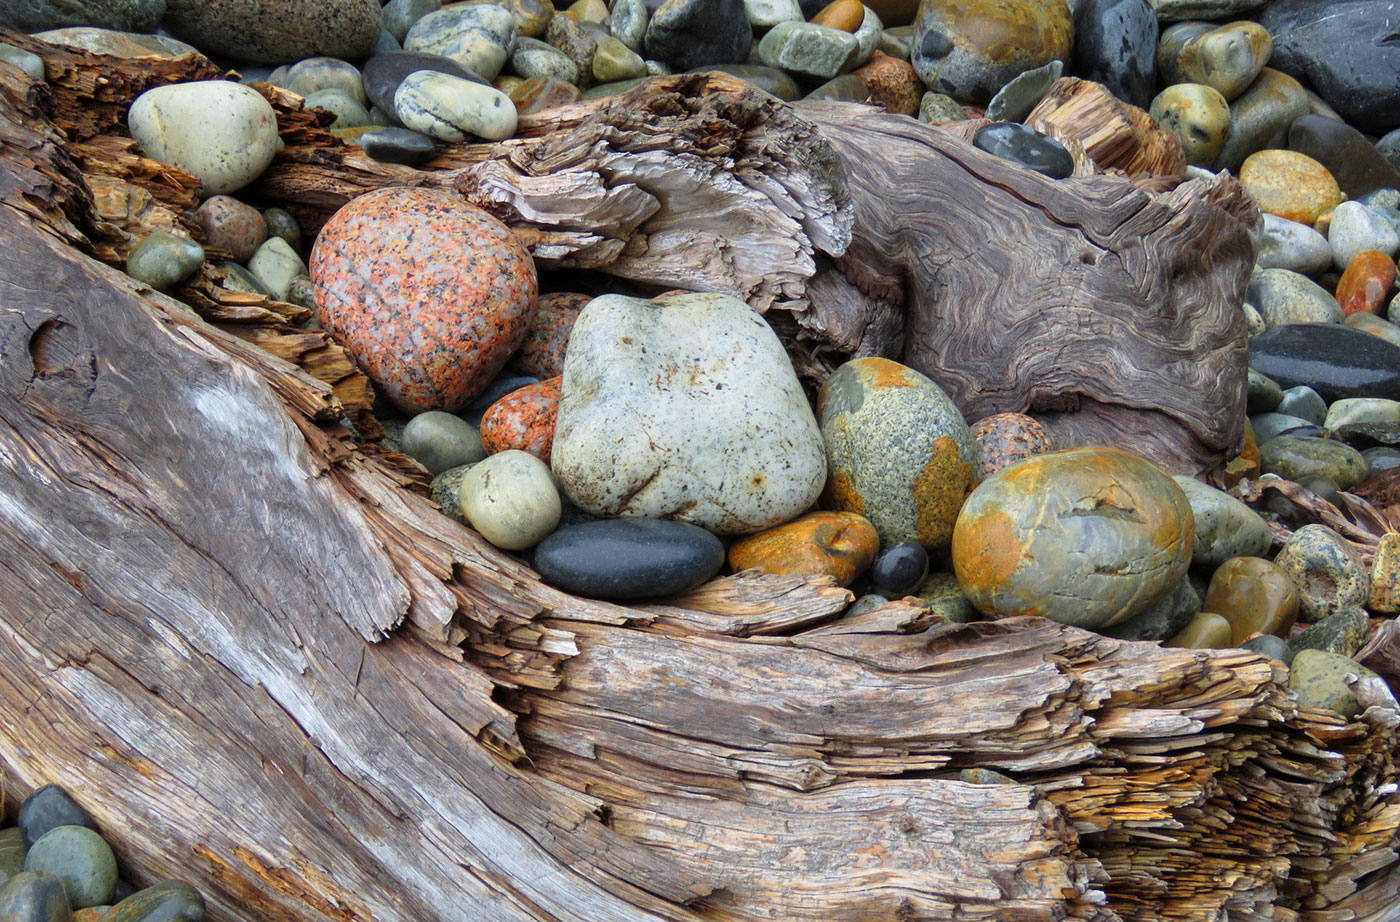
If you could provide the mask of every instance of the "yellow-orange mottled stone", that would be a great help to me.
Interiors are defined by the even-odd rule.
[[[1288,150],[1268,149],[1250,155],[1240,168],[1239,179],[1261,211],[1311,226],[1322,215],[1331,211],[1342,201],[1341,192],[1336,179],[1321,163],[1303,154]]]
[[[769,574],[806,578],[821,576],[831,576],[838,585],[847,585],[868,569],[879,549],[879,537],[872,524],[862,516],[846,512],[814,512],[790,522],[737,541],[729,550],[728,561],[733,570],[756,569]]]
[[[810,21],[815,24],[851,33],[857,32],[864,20],[865,6],[858,0],[835,0],[814,15]]]
[[[1091,629],[1118,623],[1148,608],[1183,577],[1190,563],[1194,520],[1188,499],[1172,479],[1145,459],[1113,448],[1080,448],[1034,456],[999,472],[978,485],[962,508],[952,538],[952,563],[962,589],[974,606],[990,617],[1041,616]]]

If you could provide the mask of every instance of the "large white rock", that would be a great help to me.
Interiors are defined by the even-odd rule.
[[[570,336],[552,452],[552,467],[562,489],[582,508],[603,515],[680,519],[722,534],[752,533],[792,519],[813,505],[826,479],[825,451],[818,426],[782,345],[767,323],[737,298],[713,294],[686,294],[649,301],[612,294],[593,299],[580,314]]]
[[[266,169],[280,145],[275,113],[270,104],[253,88],[236,83],[216,80],[161,86],[150,89],[136,98],[127,115],[130,134],[151,159],[182,168],[198,177],[207,195],[230,193],[250,183]]]

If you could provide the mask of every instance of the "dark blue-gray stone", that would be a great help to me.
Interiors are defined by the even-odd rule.
[[[1288,148],[1320,162],[1335,178],[1341,191],[1350,199],[1358,199],[1379,189],[1400,189],[1400,173],[1362,132],[1335,119],[1309,113],[1294,120],[1288,130]]]
[[[1361,453],[1373,475],[1382,471],[1400,467],[1400,448],[1387,445],[1364,449]]]
[[[695,588],[714,576],[723,565],[726,550],[718,538],[704,529],[684,522],[647,519],[606,519],[560,528],[536,547],[533,565],[546,583],[568,592],[598,599],[626,601],[673,596]]]
[[[376,160],[382,162],[411,165],[420,164],[432,158],[435,152],[435,146],[433,140],[427,136],[405,128],[389,127],[365,133],[360,139],[361,146],[367,155]]]
[[[1247,412],[1252,415],[1270,412],[1275,410],[1282,399],[1282,390],[1274,381],[1250,368],[1248,376]]]
[[[1277,0],[1254,17],[1273,37],[1273,50],[1269,66],[1305,81],[1350,124],[1366,132],[1382,134],[1400,125],[1400,8],[1393,0]]]
[[[1131,641],[1158,641],[1168,639],[1184,629],[1201,609],[1201,595],[1186,576],[1180,582],[1145,610],[1122,622],[1097,629],[1098,633],[1114,638]]]
[[[1285,390],[1279,403],[1275,408],[1274,412],[1300,418],[1318,426],[1323,424],[1327,415],[1327,404],[1316,391],[1310,387],[1299,385]]]
[[[1252,638],[1241,643],[1240,647],[1282,662],[1286,665],[1290,665],[1295,654],[1283,639],[1274,635],[1265,634]]]
[[[1312,387],[1328,403],[1347,397],[1380,397],[1400,400],[1400,348],[1372,335],[1339,324],[1311,323],[1284,325],[1261,333],[1249,341],[1249,365],[1286,389],[1300,385]]]
[[[1081,0],[1075,10],[1075,36],[1072,54],[1072,73],[1089,80],[1104,84],[1116,97],[1144,109],[1148,108],[1157,90],[1156,52],[1159,34],[1158,20],[1147,0]]]
[[[126,32],[152,32],[166,13],[166,0],[5,0],[0,5],[0,26],[30,33],[71,26],[88,26]]]
[[[424,70],[447,74],[490,86],[489,81],[450,58],[438,55],[415,52],[401,51],[373,55],[367,60],[362,69],[365,91],[371,102],[381,110],[392,115],[396,111],[394,105],[394,95],[402,81],[411,73]]]
[[[651,17],[644,39],[645,57],[665,62],[677,72],[714,64],[740,64],[747,59],[752,43],[753,35],[743,0],[666,0]]]
[[[1044,175],[1057,179],[1068,177],[1073,173],[1074,164],[1071,155],[1058,141],[1021,124],[992,124],[978,129],[973,138],[973,145],[997,157],[1018,163]]]
[[[869,578],[876,592],[891,598],[896,598],[913,593],[923,582],[928,573],[929,559],[927,552],[921,545],[911,542],[902,542],[885,549],[878,554],[871,567]]]
[[[32,846],[35,841],[53,828],[60,826],[80,826],[96,830],[96,823],[88,813],[74,802],[60,786],[51,784],[37,789],[22,802],[18,813],[17,824],[21,831],[25,846]]]
[[[1266,412],[1250,417],[1250,423],[1254,430],[1256,445],[1260,445],[1280,435],[1292,435],[1317,436],[1321,435],[1321,428],[1305,419],[1287,414],[1276,412]]]
[[[72,911],[59,878],[45,871],[24,871],[11,878],[0,891],[0,918],[8,922],[72,922]]]

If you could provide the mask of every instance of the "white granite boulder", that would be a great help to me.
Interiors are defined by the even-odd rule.
[[[601,515],[679,519],[721,534],[747,534],[790,520],[814,504],[826,479],[825,453],[818,425],[780,341],[765,321],[740,300],[718,294],[684,294],[649,301],[617,295],[597,297],[582,310],[570,336],[552,452],[552,467],[561,487],[578,506]]]

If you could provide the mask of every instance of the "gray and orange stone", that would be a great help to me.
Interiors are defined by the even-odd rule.
[[[523,340],[536,307],[537,277],[533,260],[511,231],[494,217],[448,193],[434,190],[397,188],[374,191],[348,203],[325,225],[313,248],[310,269],[316,292],[317,313],[323,325],[397,406],[414,413],[433,409],[458,412],[488,385]]]
[[[827,454],[828,478],[821,502],[824,508],[861,514],[870,520],[880,535],[882,547],[911,541],[933,550],[947,547],[961,505],[974,478],[978,462],[976,446],[964,419],[947,394],[934,381],[903,365],[883,358],[861,358],[842,365],[825,381],[818,398],[818,414]]]
[[[511,366],[522,373],[543,379],[562,375],[567,344],[578,315],[591,299],[590,295],[568,292],[540,295],[537,310],[523,342],[511,361]]]
[[[984,479],[1013,464],[1035,455],[1047,453],[1054,450],[1053,441],[1043,426],[1032,417],[1018,413],[1001,413],[983,418],[972,425],[971,433],[978,446],[979,458],[978,479]]]
[[[486,452],[492,454],[513,449],[524,451],[549,464],[560,397],[562,377],[556,376],[508,393],[490,407],[482,418],[481,435]]]
[[[952,541],[952,562],[962,590],[978,609],[990,617],[1038,616],[1091,629],[1113,625],[1140,613],[1179,583],[1190,565],[1194,525],[1190,503],[1180,487],[1166,474],[1137,455],[1111,448],[1079,448],[1032,457],[994,475],[975,488],[959,515]]]

